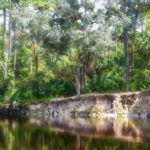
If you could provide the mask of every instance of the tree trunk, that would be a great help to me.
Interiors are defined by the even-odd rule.
[[[15,85],[16,81],[16,62],[17,58],[16,60],[17,56],[16,58],[17,54],[17,50],[15,48],[14,53],[14,59],[13,66],[14,78],[14,85],[13,85],[15,89],[15,87],[16,83]]]
[[[124,49],[125,55],[125,87],[126,91],[129,91],[129,58],[128,43],[127,31],[128,30],[124,29],[123,36]]]
[[[37,50],[36,45],[34,39],[33,41],[33,52],[34,56],[35,68],[35,73],[39,72],[38,71],[38,68],[39,64],[37,63],[39,63]]]
[[[3,38],[4,44],[3,49],[4,47],[4,80],[8,79],[7,78],[8,66],[8,62],[10,54],[12,47],[11,31],[11,14],[9,10],[8,21],[8,39],[6,35],[7,30],[6,32],[7,21],[6,23],[7,19],[7,13],[6,8],[3,8],[3,23],[4,33]],[[9,5],[11,8],[11,0],[9,0]]]
[[[80,95],[81,94],[83,89],[84,81],[85,74],[83,68],[78,69],[76,68],[74,69],[75,79],[75,83],[77,95]]]
[[[76,75],[75,76],[75,83],[77,95],[80,95],[81,93],[81,86],[79,77]]]
[[[17,48],[15,48],[13,52],[13,66],[14,80],[13,87],[16,88],[16,76],[17,72],[16,74],[17,68],[16,69],[17,61]],[[13,36],[14,34],[13,39],[13,44],[16,44],[14,45],[18,44],[16,43],[18,36],[17,37],[18,26],[16,22],[14,30],[14,32]],[[11,4],[11,3],[10,2],[10,4]]]
[[[132,66],[131,64],[132,68],[134,68],[134,58],[135,46],[135,33],[132,38],[132,47],[131,48],[132,52],[130,53],[132,53],[132,57],[130,58],[132,59],[131,62]]]
[[[118,47],[118,37],[116,33],[115,38],[115,51],[116,57],[117,59]]]
[[[33,59],[32,61],[32,56],[30,54],[30,71],[32,75],[33,69],[33,65],[32,63]]]
[[[118,49],[118,37],[116,32],[115,39],[115,56],[117,59]],[[117,69],[117,62],[115,60],[115,68],[116,72],[118,72]]]
[[[8,31],[8,59],[10,57],[12,48],[12,38],[11,35],[12,37],[11,32],[12,32],[11,25],[11,18],[12,18],[10,10],[9,11],[9,18]],[[9,5],[11,8],[11,0],[9,0]]]
[[[4,82],[7,78],[7,69],[8,65],[7,67],[8,63],[8,54],[6,42],[7,41],[6,38],[6,19],[7,15],[6,8],[4,8],[3,11],[3,26],[4,30],[3,37],[3,49],[4,63],[4,68],[3,66],[4,70]]]
[[[13,66],[14,78],[14,82],[13,86],[15,89],[16,85],[16,73],[17,67],[16,69],[17,57],[17,49],[14,49],[13,58]],[[14,32],[14,39],[13,43],[16,44],[17,37],[16,33],[17,29],[15,29]]]
[[[88,70],[89,69],[91,64],[93,60],[93,55],[92,53],[88,53],[85,57],[84,61],[82,62],[82,66],[80,68],[76,68],[73,70],[75,75],[76,89],[78,95],[80,95],[82,93],[85,81],[85,78],[87,74]]]

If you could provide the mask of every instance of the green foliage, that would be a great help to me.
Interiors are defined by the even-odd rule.
[[[143,2],[133,1],[109,1],[101,7],[96,7],[97,3],[89,0],[60,0],[53,1],[37,0],[30,0],[12,1],[11,5],[5,0],[0,6],[1,13],[6,7],[6,13],[10,14],[6,20],[6,26],[2,23],[0,23],[0,101],[6,100],[27,102],[27,101],[52,98],[55,97],[61,97],[74,95],[77,91],[77,87],[82,84],[82,93],[95,92],[107,92],[124,91],[125,77],[125,57],[122,38],[122,32],[124,28],[128,28],[128,34],[130,62],[130,87],[131,91],[150,89],[150,41],[150,22],[148,9],[149,4],[143,5]],[[7,24],[10,24],[12,44],[8,38],[10,35]],[[7,55],[9,45],[12,45],[10,56]],[[7,73],[4,72],[6,68]]]
[[[107,59],[104,61],[105,67],[97,73],[94,74],[91,78],[86,81],[85,90],[88,92],[96,92],[94,91],[101,92],[106,92],[123,91],[124,89],[124,70],[122,66],[123,66],[123,62],[124,58],[122,57],[122,53],[118,53],[117,58],[114,54],[114,52],[112,52],[111,56],[111,60]]]
[[[30,80],[26,82],[24,82],[20,85],[18,87],[14,92],[11,98],[11,100],[15,100],[17,101],[24,102],[29,101],[33,99],[41,99],[53,98],[61,96],[61,97],[66,96],[70,96],[74,94],[75,94],[75,89],[73,85],[65,81],[56,79],[47,81],[42,81],[41,77],[40,79],[40,83],[38,79],[32,80]]]
[[[134,91],[139,90],[139,91],[141,90],[150,89],[150,70],[144,69],[135,69],[133,72],[133,74],[131,78],[131,79],[130,83],[131,81],[130,87],[131,85],[131,90]]]

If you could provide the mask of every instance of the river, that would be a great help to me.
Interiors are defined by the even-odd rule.
[[[56,117],[42,118],[30,117],[32,118],[8,119],[0,119],[0,150],[150,150],[150,120],[139,119],[117,118],[80,118],[76,117],[72,118],[62,118]]]

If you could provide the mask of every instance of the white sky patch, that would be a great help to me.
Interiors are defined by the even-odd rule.
[[[104,9],[105,6],[107,2],[106,0],[89,0],[94,3],[95,1],[95,9]]]
[[[3,24],[3,11],[1,9],[0,14],[0,25]]]
[[[3,26],[4,21],[3,12],[4,11],[0,11],[0,27]],[[8,14],[7,12],[6,14],[6,30],[8,30],[9,19]]]
[[[107,3],[107,0],[88,0],[92,3],[95,4],[95,10],[102,9],[100,10],[105,10],[105,7]],[[80,8],[80,11],[81,13],[85,11],[84,8]],[[80,0],[80,3],[86,1],[84,0]]]

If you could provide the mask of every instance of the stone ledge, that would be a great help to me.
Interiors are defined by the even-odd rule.
[[[30,105],[30,112],[36,114],[41,114],[45,116],[53,115],[54,116],[69,116],[73,114],[73,115],[78,116],[85,116],[83,115],[94,116],[99,117],[103,115],[108,115],[112,114],[118,116],[127,116],[131,113],[139,116],[139,112],[138,115],[137,112],[133,111],[136,105],[140,98],[141,99],[143,104],[150,98],[150,91],[146,91],[144,92],[137,92],[117,93],[105,94],[98,93],[94,93],[77,96],[72,97],[55,99],[49,102],[43,103],[37,103]],[[144,112],[141,116],[145,116]],[[145,108],[140,107],[143,109]]]

